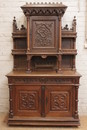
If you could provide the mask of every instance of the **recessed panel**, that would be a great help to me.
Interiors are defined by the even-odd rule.
[[[72,101],[73,103],[72,98],[72,86],[64,85],[66,86],[62,85],[64,86],[58,85],[52,85],[54,86],[48,85],[50,86],[46,86],[46,91],[47,91],[46,93],[48,97],[47,104],[46,109],[45,107],[46,111],[46,116],[49,117],[65,117],[63,116],[71,117],[72,115]]]
[[[64,91],[60,92],[54,91],[50,93],[50,99],[51,103],[50,101],[51,105],[50,110],[53,111],[68,111],[69,109],[69,93],[67,92],[62,92]]]
[[[57,29],[58,23],[58,21],[56,17],[46,17],[46,16],[42,18],[41,16],[37,17],[31,17],[30,24],[32,24],[31,28],[31,32],[29,33],[32,33],[31,39],[30,44],[31,42],[31,48],[34,49],[55,49],[53,48],[57,49],[58,40],[57,39],[58,35],[57,37],[58,33],[57,35],[58,27]]]
[[[27,85],[29,86],[25,85],[27,86],[23,85],[17,85],[19,86],[15,86],[15,90],[16,92],[14,100],[15,98],[15,115],[26,116],[40,116],[41,106],[40,107],[39,97],[41,97],[41,93],[40,86],[31,86]]]

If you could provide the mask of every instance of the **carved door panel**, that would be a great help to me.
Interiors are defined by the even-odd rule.
[[[38,86],[36,86],[32,85],[34,86],[30,85],[32,86],[26,85],[27,86],[23,85],[17,85],[19,86],[15,86],[15,103],[14,101],[15,105],[14,103],[15,111],[15,115],[20,116],[30,116],[28,117],[33,116],[39,116],[41,115],[41,111],[40,100],[39,100],[41,96],[41,90],[40,88],[42,87]]]
[[[42,16],[44,17],[40,16],[34,16],[30,17],[30,46],[33,51],[37,51],[37,50],[41,52],[43,51],[47,52],[46,51],[48,52],[48,50],[51,51],[57,51],[58,41],[58,18],[55,16]]]
[[[46,109],[45,107],[46,112],[46,116],[49,117],[64,117],[66,116],[71,117],[73,113],[72,110],[72,86],[66,86],[60,85],[62,86],[58,86],[54,85],[56,86],[46,86],[46,95],[45,93],[46,99],[46,107],[45,105]]]

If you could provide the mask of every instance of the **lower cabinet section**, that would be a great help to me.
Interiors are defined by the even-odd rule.
[[[22,116],[41,117],[63,117],[67,116],[68,117],[72,117],[73,113],[73,110],[72,105],[74,105],[74,101],[72,99],[72,92],[74,95],[73,87],[71,86],[52,85],[46,86],[28,85],[21,85],[17,86],[19,85],[15,86],[14,87],[14,93],[15,91],[13,98],[14,98],[14,102],[13,106],[14,110],[14,115],[17,116]]]
[[[10,125],[22,125],[39,126],[77,126],[79,125],[78,110],[78,85],[70,84],[30,84],[19,84],[15,83],[17,84],[11,84],[9,85],[10,95],[10,109],[8,123]]]

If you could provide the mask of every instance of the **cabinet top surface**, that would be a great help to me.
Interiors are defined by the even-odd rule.
[[[45,76],[53,77],[57,77],[55,76],[60,77],[81,77],[81,76],[78,72],[72,71],[65,71],[57,73],[54,71],[50,72],[52,71],[48,72],[44,71],[46,72],[39,71],[41,72],[38,71],[34,72],[36,71],[29,73],[28,73],[24,71],[13,71],[9,73],[5,76],[9,77],[12,76],[12,77],[21,76],[19,77],[27,76],[25,77],[33,76],[31,77],[35,76],[40,77],[38,76],[43,76],[47,77]]]

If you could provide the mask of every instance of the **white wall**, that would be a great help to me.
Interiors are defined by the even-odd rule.
[[[31,2],[32,1],[27,0],[0,0],[0,112],[7,112],[9,107],[9,95],[7,77],[6,79],[5,75],[12,70],[13,66],[13,58],[11,54],[11,50],[13,47],[12,39],[11,35],[12,31],[12,21],[14,16],[16,16],[18,25],[24,24],[25,20],[25,18],[20,7],[21,6],[25,4],[25,2]],[[77,71],[82,75],[80,82],[81,85],[79,89],[79,109],[80,115],[83,114],[87,114],[87,82],[86,84],[87,78],[87,49],[84,49],[85,37],[85,12],[86,0],[53,0],[53,2],[63,2],[63,4],[67,5],[68,7],[68,8],[63,18],[63,26],[68,23],[70,28],[74,16],[78,17],[77,18],[77,40],[76,47],[77,45],[78,54],[76,60],[77,64],[76,62]],[[41,0],[32,0],[33,3],[34,2],[41,2]],[[46,0],[46,2],[52,2],[51,0]],[[43,3],[43,0],[42,1]]]

